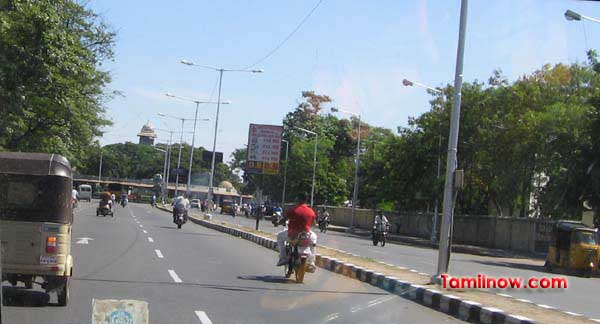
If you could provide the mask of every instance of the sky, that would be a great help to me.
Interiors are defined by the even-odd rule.
[[[366,1],[340,0],[324,0],[305,23],[274,55],[254,67],[263,69],[265,73],[226,72],[223,77],[221,101],[232,101],[221,107],[216,148],[228,158],[233,150],[247,144],[248,123],[280,125],[285,115],[296,107],[305,89],[332,96],[334,106],[360,114],[369,124],[392,129],[407,125],[408,118],[429,111],[429,96],[422,88],[402,86],[404,78],[435,87],[453,83],[456,58],[460,0]],[[160,130],[180,131],[181,122],[171,118],[158,117],[158,112],[192,119],[196,104],[167,97],[165,93],[200,99],[216,101],[218,72],[180,64],[181,58],[203,65],[235,69],[247,67],[257,61],[278,45],[317,4],[318,0],[290,1],[226,1],[93,0],[87,5],[104,18],[117,33],[114,61],[102,65],[114,75],[109,90],[118,90],[123,94],[106,103],[107,117],[114,123],[99,141],[104,145],[138,140],[136,134],[147,121]],[[478,0],[469,2],[463,79],[467,82],[486,81],[495,69],[500,69],[511,81],[546,64],[583,62],[587,48],[599,48],[600,23],[566,21],[563,13],[568,9],[590,17],[600,18],[600,3],[569,0]],[[198,121],[195,144],[212,150],[216,105],[200,105],[198,118],[211,118],[210,122]],[[184,124],[184,142],[191,143],[192,121]],[[158,142],[169,141],[169,133],[158,131]]]

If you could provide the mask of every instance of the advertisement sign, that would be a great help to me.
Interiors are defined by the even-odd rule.
[[[257,174],[278,174],[279,172],[281,148],[281,139],[283,130],[283,126],[250,124],[249,129],[247,156],[247,160],[245,172]]]

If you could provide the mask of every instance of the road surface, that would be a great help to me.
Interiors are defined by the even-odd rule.
[[[92,299],[135,299],[149,302],[150,323],[303,323],[463,323],[457,319],[363,283],[320,269],[315,274],[307,274],[304,284],[296,284],[283,279],[282,269],[274,266],[276,253],[245,240],[214,231],[189,222],[179,231],[171,221],[168,214],[145,205],[129,204],[127,208],[116,207],[115,219],[95,216],[95,201],[91,203],[81,203],[76,212],[72,238],[75,263],[70,302],[67,307],[57,307],[54,293],[49,296],[39,291],[16,290],[5,287],[5,298],[10,305],[3,308],[3,323],[91,323]]]
[[[437,250],[400,244],[388,244],[384,247],[374,247],[369,238],[351,235],[344,233],[330,231],[322,235],[315,226],[314,230],[318,236],[318,244],[334,248],[381,261],[415,270],[430,275],[435,274],[437,267]],[[600,319],[600,308],[598,304],[597,297],[600,291],[600,278],[585,278],[573,276],[567,276],[569,289],[559,290],[532,291],[523,289],[501,290],[493,290],[496,292],[506,294],[518,299],[528,300],[538,304],[551,306],[560,310],[574,312],[591,318]],[[514,259],[480,256],[468,254],[452,253],[449,273],[453,276],[476,276],[481,273],[487,276],[499,277],[504,276],[529,278],[533,277],[564,276],[546,272],[543,268],[543,261],[528,259]],[[234,218],[228,215],[221,215],[217,212],[212,212],[215,219],[231,222],[254,228],[255,224],[255,219],[238,216]],[[259,229],[266,232],[275,233],[282,230],[281,226],[275,228],[269,220],[261,220]]]

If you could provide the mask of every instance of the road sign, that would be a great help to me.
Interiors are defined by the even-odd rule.
[[[245,169],[245,172],[259,174],[278,174],[281,150],[281,138],[283,130],[283,126],[269,125],[250,124],[249,129],[247,156],[247,161]]]
[[[202,160],[208,162],[212,162],[212,151],[208,151],[204,150],[202,154]],[[223,153],[221,152],[215,152],[215,163],[223,163]]]

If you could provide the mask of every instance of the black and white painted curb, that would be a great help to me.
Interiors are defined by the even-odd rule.
[[[536,322],[528,318],[521,316],[509,314],[500,309],[484,306],[476,302],[465,300],[455,296],[422,286],[414,284],[349,263],[345,263],[333,258],[316,254],[316,265],[321,268],[370,284],[389,292],[411,300],[436,310],[469,322],[488,324],[527,324]],[[188,218],[194,223],[225,233],[248,240],[277,252],[277,242],[269,238],[227,226],[199,219],[192,216]]]

